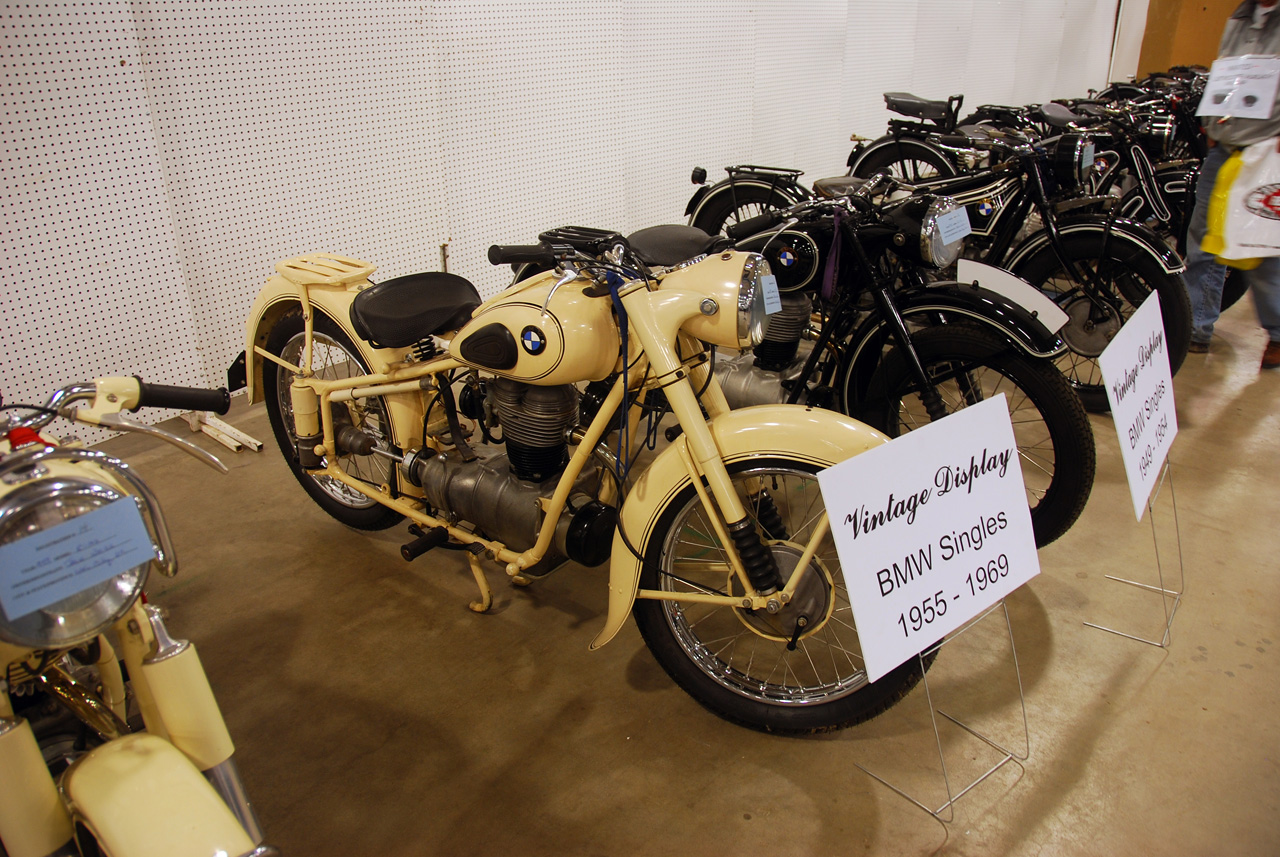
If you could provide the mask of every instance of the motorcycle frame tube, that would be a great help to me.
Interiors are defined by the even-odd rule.
[[[762,405],[724,412],[706,424],[723,467],[741,460],[779,455],[827,467],[888,441],[887,437],[872,428],[835,412],[793,405]],[[608,611],[605,626],[588,646],[593,651],[608,643],[624,625],[636,598],[667,600],[672,595],[657,590],[638,590],[643,558],[652,539],[663,537],[654,530],[659,513],[679,492],[696,481],[683,460],[682,449],[686,437],[682,436],[660,453],[638,479],[622,508],[611,555]],[[741,608],[743,596],[703,596],[695,593],[696,599]],[[753,607],[764,608],[765,597],[751,598]]]
[[[44,857],[61,851],[72,840],[73,830],[71,820],[59,797],[58,790],[47,767],[29,723],[21,718],[0,717],[0,795],[0,840],[10,857]]]
[[[126,854],[135,857],[207,857],[214,854],[241,855],[251,852],[256,844],[214,788],[179,749],[156,736],[140,732],[103,745],[75,761],[62,778],[61,792],[73,818],[85,825],[110,854]]]

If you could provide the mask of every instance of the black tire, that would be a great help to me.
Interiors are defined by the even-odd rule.
[[[690,225],[712,235],[722,234],[725,228],[769,211],[788,208],[798,201],[777,188],[762,184],[740,181],[732,185],[726,183],[712,189],[695,210]]]
[[[1018,448],[1037,546],[1041,548],[1063,535],[1079,517],[1091,492],[1097,460],[1094,439],[1085,411],[1065,379],[1049,361],[1029,357],[990,332],[961,323],[925,329],[911,336],[925,371],[932,377],[949,413],[1005,392]],[[871,414],[873,424],[893,437],[931,421],[919,396],[919,385],[902,353],[896,348],[887,354],[871,386],[870,400],[878,406]]]
[[[1244,277],[1244,273],[1241,269],[1228,267],[1226,273],[1220,306],[1220,311],[1224,311],[1235,304],[1247,292],[1247,284]]]
[[[293,374],[276,363],[266,363],[263,375],[263,388],[267,411],[278,446],[295,477],[315,502],[331,516],[350,527],[362,530],[381,530],[395,525],[403,519],[402,515],[328,477],[309,473],[301,468],[297,457],[290,391]],[[329,317],[317,312],[315,316],[312,363],[317,376],[334,379],[369,373],[369,369],[348,336]],[[266,349],[297,366],[301,361],[304,324],[300,309],[288,312],[277,321],[268,337]],[[348,410],[354,426],[386,444],[393,443],[386,404],[382,397],[369,397],[350,403]],[[351,454],[342,457],[344,471],[370,485],[395,484],[394,464],[388,459],[376,455],[362,456]]]
[[[706,708],[726,720],[758,730],[786,734],[820,733],[864,722],[892,706],[916,685],[923,674],[918,657],[908,661],[873,683],[867,681],[839,560],[828,532],[796,598],[779,613],[771,615],[693,602],[637,600],[633,611],[639,630],[654,656],[675,683]],[[731,587],[726,563],[716,561],[724,552],[708,523],[706,510],[691,484],[664,505],[645,553],[640,586],[647,589],[728,593]],[[750,516],[772,522],[761,527],[785,571],[788,557],[792,568],[823,507],[815,473],[822,468],[804,460],[775,457],[741,460],[728,467]],[[825,618],[811,623],[791,652],[787,648],[798,610],[804,605]],[[765,489],[753,498],[749,496],[751,485]]]
[[[910,139],[904,139],[897,141],[889,141],[869,147],[855,162],[849,171],[849,175],[862,178],[869,178],[877,174],[886,172],[909,183],[935,178],[955,176],[959,173],[953,162],[942,153],[925,143]]]
[[[1107,286],[1115,301],[1109,318],[1089,329],[1091,304],[1079,289],[1081,285],[1067,275],[1052,248],[1047,244],[1017,264],[1012,272],[1049,294],[1072,318],[1059,333],[1070,348],[1057,364],[1090,412],[1104,413],[1110,410],[1096,358],[1124,323],[1153,290],[1159,295],[1171,374],[1176,374],[1185,358],[1190,341],[1192,317],[1189,296],[1181,274],[1169,274],[1152,255],[1134,244],[1120,241],[1111,236],[1103,266]],[[1063,236],[1065,251],[1077,262],[1097,271],[1106,238],[1101,233],[1085,232]]]

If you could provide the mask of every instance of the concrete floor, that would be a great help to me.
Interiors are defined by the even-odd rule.
[[[311,505],[275,451],[222,455],[233,470],[223,477],[164,445],[132,437],[110,442],[156,489],[169,516],[183,570],[175,580],[152,580],[152,596],[171,610],[171,629],[196,641],[238,747],[238,760],[270,840],[290,854],[770,855],[1274,855],[1280,853],[1280,579],[1275,522],[1280,519],[1280,372],[1258,374],[1263,338],[1247,300],[1224,318],[1210,355],[1191,355],[1175,382],[1180,432],[1171,453],[1187,589],[1166,650],[1084,627],[1089,620],[1156,637],[1165,623],[1160,598],[1104,579],[1109,572],[1156,581],[1152,528],[1134,520],[1110,418],[1092,417],[1099,449],[1097,483],[1085,514],[1067,536],[1041,552],[1042,574],[1008,600],[1025,693],[1031,752],[1024,769],[1007,765],[956,803],[954,824],[944,826],[859,770],[859,764],[905,786],[933,806],[945,799],[923,690],[868,725],[813,739],[771,737],[730,725],[704,711],[666,679],[631,625],[599,653],[586,651],[605,610],[604,571],[569,566],[523,591],[507,586],[495,566],[493,614],[472,615],[473,581],[455,553],[434,552],[410,565],[399,559],[402,528],[372,535],[346,530]],[[1021,742],[1021,710],[999,615],[944,649],[928,678],[935,705],[1010,743]],[[993,763],[992,751],[953,727],[943,728],[948,767],[956,784]],[[1171,505],[1163,493],[1156,514],[1166,573],[1177,573]],[[229,421],[270,444],[266,413],[240,405]]]

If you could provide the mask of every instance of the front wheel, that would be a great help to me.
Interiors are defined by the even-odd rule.
[[[873,683],[868,682],[840,561],[829,531],[806,569],[794,599],[776,614],[689,601],[636,600],[634,615],[641,634],[657,661],[679,686],[710,711],[732,722],[763,731],[791,734],[822,732],[857,724],[883,712],[907,694],[923,676],[919,659],[913,658]],[[761,458],[735,462],[728,468],[740,498],[786,577],[795,569],[825,509],[816,476],[820,466],[787,457]],[[740,595],[743,591],[730,569],[724,548],[693,485],[689,485],[660,510],[655,534],[645,552],[640,587],[664,592]]]
[[[403,516],[330,476],[303,470],[298,459],[291,393],[293,373],[278,364],[269,362],[263,370],[263,387],[269,419],[278,445],[293,474],[313,500],[332,517],[353,528],[364,530],[386,529],[401,521]],[[369,369],[347,335],[328,317],[318,313],[315,317],[311,368],[315,376],[325,380],[335,380],[369,373]],[[386,403],[382,397],[368,397],[335,407],[334,419],[348,420],[355,428],[373,437],[383,447],[391,446],[391,427]],[[282,315],[268,335],[267,350],[294,365],[301,365],[305,340],[303,317],[299,309]],[[373,487],[395,484],[394,464],[388,459],[375,455],[345,454],[338,461],[348,475]]]
[[[1171,375],[1177,372],[1185,358],[1190,341],[1192,320],[1189,296],[1181,274],[1168,273],[1149,252],[1136,245],[1099,232],[1079,232],[1062,237],[1066,253],[1076,266],[1085,266],[1102,284],[1101,307],[1085,293],[1085,285],[1068,273],[1051,245],[1046,244],[1018,263],[1012,272],[1042,290],[1069,315],[1068,323],[1058,332],[1069,348],[1057,364],[1090,412],[1105,412],[1110,409],[1097,358],[1139,306],[1154,290],[1159,296]]]
[[[925,329],[912,336],[912,344],[949,413],[1004,393],[1015,435],[1037,547],[1047,545],[1065,533],[1081,514],[1092,488],[1097,458],[1093,436],[1085,411],[1063,376],[1046,360],[1026,357],[988,331],[960,324]],[[931,421],[920,395],[920,385],[902,352],[895,349],[886,356],[871,385],[872,423],[893,438]]]

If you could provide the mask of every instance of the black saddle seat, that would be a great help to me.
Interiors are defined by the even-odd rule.
[[[1083,118],[1064,105],[1053,102],[1040,105],[1039,112],[1043,119],[1052,127],[1064,129],[1070,127],[1072,123],[1083,121]]]
[[[678,264],[694,257],[716,251],[727,243],[723,236],[712,236],[697,228],[677,224],[647,227],[629,235],[627,241],[633,251],[649,266],[668,266]]]
[[[351,306],[350,317],[355,331],[363,339],[380,348],[400,348],[409,346],[427,337],[457,329],[469,320],[472,313],[482,302],[475,287],[467,280],[457,275],[438,272],[426,272],[403,276],[381,282],[357,294]]]
[[[947,101],[937,101],[924,99],[909,93],[901,92],[887,92],[882,95],[889,110],[900,114],[937,122],[947,120],[949,106]]]
[[[814,182],[813,188],[816,195],[822,198],[838,198],[849,195],[866,184],[867,179],[848,176],[839,176],[819,179]]]

